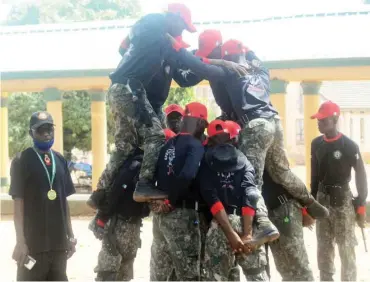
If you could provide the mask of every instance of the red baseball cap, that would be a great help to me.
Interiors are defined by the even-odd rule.
[[[225,123],[227,127],[230,134],[230,138],[232,139],[238,136],[241,129],[240,125],[237,123],[236,122],[227,120],[226,122],[225,120]]]
[[[191,16],[191,12],[189,8],[185,5],[181,3],[170,3],[172,4],[168,4],[168,9],[167,11],[174,14],[178,14],[184,21],[187,27],[186,29],[190,32],[192,32],[192,33],[197,31],[195,27],[192,23]]]
[[[248,52],[248,48],[244,46],[244,45],[241,41],[233,39],[226,41],[222,46],[222,57],[226,56],[227,55],[231,55],[247,53]]]
[[[209,29],[204,31],[199,35],[198,42],[198,49],[195,54],[196,56],[203,57],[208,57],[216,47],[222,45],[222,36],[220,31],[218,30],[213,30]]]
[[[224,121],[215,119],[217,120],[214,120],[209,124],[207,129],[208,137],[212,137],[218,134],[225,133],[229,133],[229,131],[228,127]]]
[[[206,106],[198,102],[194,102],[187,104],[185,107],[184,116],[188,116],[197,118],[204,119],[206,122],[208,118],[208,111]]]
[[[180,105],[174,104],[170,104],[172,105],[168,105],[165,109],[165,114],[168,115],[172,113],[173,112],[177,112],[181,114],[182,115],[184,115],[184,110]]]
[[[172,138],[176,136],[176,135],[171,129],[167,128],[166,128],[163,130],[165,135],[165,140],[167,141]]]
[[[340,114],[340,107],[335,103],[331,101],[327,101],[323,103],[322,103],[317,113],[311,116],[311,119],[317,119],[319,120],[324,119],[328,117],[335,116],[339,116]]]

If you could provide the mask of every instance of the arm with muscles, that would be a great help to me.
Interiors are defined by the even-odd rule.
[[[13,252],[12,257],[19,265],[23,265],[25,262],[29,251],[24,234],[24,202],[25,176],[23,168],[21,161],[20,155],[17,155],[12,162],[10,172],[11,180],[11,184],[9,194],[13,197],[14,201],[14,222],[16,234],[16,245]]]
[[[358,196],[354,200],[354,206],[356,210],[356,219],[357,223],[360,228],[364,228],[366,219],[366,201],[368,193],[367,180],[366,171],[358,146],[356,146],[356,153],[354,159],[354,165],[353,165],[355,172],[355,177],[356,187],[358,192]]]
[[[201,168],[199,177],[200,181],[200,186],[201,194],[204,199],[210,208],[212,214],[214,218],[218,223],[221,227],[230,244],[233,251],[236,252],[243,252],[245,248],[243,242],[237,233],[232,227],[227,214],[222,204],[217,195],[217,191],[212,184],[209,178],[209,173],[205,173],[208,172],[212,173],[205,165]]]
[[[313,140],[311,144],[311,193],[314,198],[317,199],[317,197],[319,182],[318,177],[319,173],[319,169],[318,160],[316,156],[316,151],[315,140]]]
[[[76,249],[77,240],[74,237],[70,213],[70,210],[68,200],[66,199],[66,213],[67,229],[67,233],[66,235],[68,239],[68,245],[67,258],[69,258],[75,253]],[[75,193],[75,189],[72,180],[69,170],[67,168],[67,162],[65,161],[65,191],[66,198],[73,194]]]
[[[252,225],[255,214],[257,208],[257,204],[258,200],[262,197],[256,185],[255,180],[255,175],[253,167],[250,165],[246,165],[243,178],[241,184],[240,188],[242,189],[242,207],[243,227],[243,231],[242,240],[247,241],[252,239]]]
[[[200,142],[191,142],[187,147],[186,158],[183,166],[179,174],[175,177],[175,181],[174,185],[170,185],[175,189],[170,189],[169,193],[168,198],[170,204],[175,204],[179,198],[186,196],[189,191],[189,187],[191,183],[195,178],[198,172],[200,164],[204,154],[204,148]]]

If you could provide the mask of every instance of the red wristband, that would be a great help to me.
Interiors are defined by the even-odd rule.
[[[210,60],[208,58],[202,57],[202,62],[206,64],[210,64]]]
[[[105,222],[100,219],[96,219],[98,220],[96,222],[98,226],[103,227],[105,226]]]
[[[218,213],[219,212],[224,209],[224,207],[220,201],[216,202],[211,208],[211,212],[213,216],[214,215]]]
[[[308,212],[306,208],[302,208],[301,211],[302,209],[302,215],[304,216],[308,215]]]
[[[366,207],[364,206],[359,206],[357,209],[357,214],[361,215],[365,215],[366,213]]]
[[[242,207],[242,216],[246,216],[246,215],[250,216],[254,216],[255,214],[255,210],[253,208],[246,206],[247,207]]]
[[[170,205],[170,201],[167,199],[165,199],[164,202],[165,203],[163,204]]]

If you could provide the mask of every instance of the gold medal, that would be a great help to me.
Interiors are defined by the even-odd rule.
[[[48,199],[51,200],[55,200],[57,196],[56,191],[52,189],[50,189],[47,194]]]

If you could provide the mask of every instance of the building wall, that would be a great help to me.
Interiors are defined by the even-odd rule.
[[[304,137],[303,114],[303,97],[301,88],[299,82],[290,82],[287,88],[287,97],[286,101],[289,117],[292,117],[287,120],[287,149],[289,156],[293,159],[295,159],[297,164],[304,164]],[[358,144],[362,153],[363,157],[367,163],[370,163],[370,109],[364,109],[342,108],[341,111],[341,115],[339,119],[339,130],[352,139]],[[322,97],[322,103],[324,100]]]

